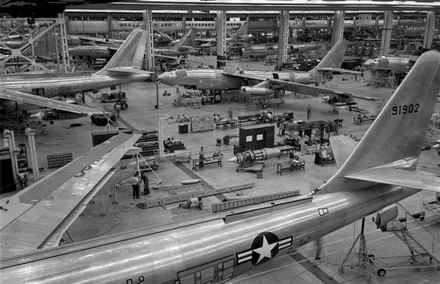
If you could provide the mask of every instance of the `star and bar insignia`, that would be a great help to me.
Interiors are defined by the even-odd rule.
[[[241,264],[250,261],[254,265],[258,265],[267,262],[278,254],[279,250],[286,248],[292,245],[292,237],[288,237],[280,240],[274,233],[268,232],[264,232],[257,235],[257,236],[252,243],[251,249],[241,252],[236,254],[237,264]]]

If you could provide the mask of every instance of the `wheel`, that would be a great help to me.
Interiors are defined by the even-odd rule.
[[[382,276],[381,277],[386,275],[386,270],[382,268],[377,271],[378,276]]]
[[[220,103],[222,99],[222,95],[220,93],[216,93],[214,96],[214,103]]]

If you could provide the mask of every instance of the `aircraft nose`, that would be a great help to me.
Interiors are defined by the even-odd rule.
[[[176,78],[175,72],[165,72],[161,73],[158,77],[158,79],[162,81],[162,82],[166,84],[168,82],[171,80]]]
[[[237,161],[237,157],[233,156],[235,157],[233,157],[229,159],[228,158],[228,162],[230,162],[237,163],[238,159]]]

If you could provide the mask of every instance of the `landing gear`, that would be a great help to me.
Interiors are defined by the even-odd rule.
[[[213,99],[213,103],[220,103],[222,99],[222,96],[220,92],[215,92],[217,93],[214,93]]]

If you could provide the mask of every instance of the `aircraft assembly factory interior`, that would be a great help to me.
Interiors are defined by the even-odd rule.
[[[172,284],[237,283],[440,283],[440,1],[373,1],[279,0],[102,1],[72,0],[61,1],[1,0],[0,7],[0,283],[163,283]]]

